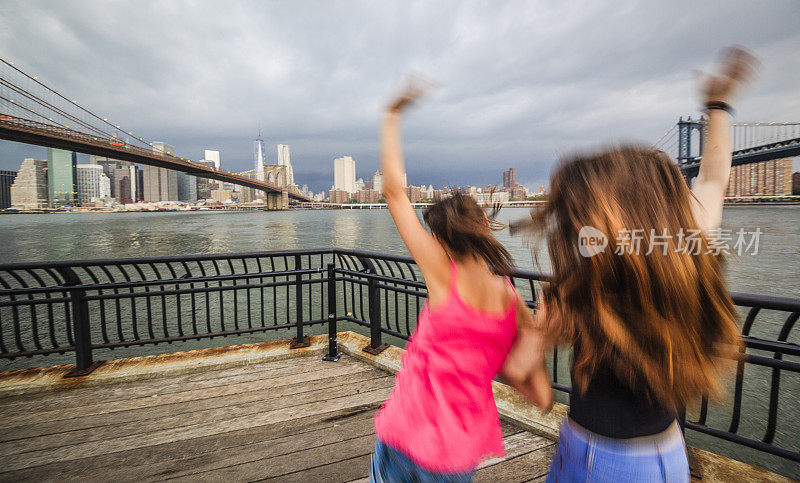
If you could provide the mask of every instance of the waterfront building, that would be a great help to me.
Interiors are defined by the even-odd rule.
[[[216,180],[212,180],[202,177],[195,177],[196,191],[196,199],[198,200],[211,198],[211,190],[219,188]],[[214,160],[201,160],[197,162],[209,166],[215,166]]]
[[[111,191],[111,181],[109,177],[105,173],[101,172],[100,174],[99,187],[99,198],[103,200],[112,198]]]
[[[48,195],[50,207],[57,208],[68,206],[73,206],[76,200],[76,182],[77,156],[75,152],[68,151],[54,148],[47,148],[47,171]]]
[[[144,165],[143,172],[143,202],[178,201],[177,172],[166,168]],[[153,142],[153,151],[168,154],[173,154],[175,148],[163,142]]]
[[[99,156],[89,155],[89,163],[102,166],[104,174],[109,178],[111,188],[111,192],[110,196],[119,202],[123,202],[117,191],[117,187],[120,183],[114,178],[118,172],[128,177],[131,172],[130,167],[134,167],[137,175],[141,179],[141,173],[134,163],[126,161]],[[136,199],[137,185],[141,180],[135,177],[132,178],[135,185],[131,186],[133,200]],[[126,199],[130,200],[130,196]]]
[[[22,210],[28,210],[43,209],[49,207],[49,194],[47,176],[47,162],[44,160],[37,160],[30,158],[26,158],[23,162],[13,183],[10,189],[11,207]]]
[[[355,162],[351,156],[343,156],[334,160],[334,190],[343,190],[350,194],[354,193],[356,191],[355,184]]]
[[[136,165],[130,164],[128,165],[121,165],[113,169],[111,179],[112,191],[112,195],[117,202],[125,204],[132,203],[143,199],[143,186],[139,186],[143,183],[143,173]]]
[[[726,196],[733,197],[790,195],[792,191],[792,158],[771,160],[736,166],[732,167],[726,192]]]
[[[382,175],[380,171],[378,170],[373,176],[372,185],[372,189],[376,190],[374,191],[382,192],[383,182]]]
[[[422,188],[415,186],[408,186],[404,189],[406,189],[406,193],[411,203],[418,203],[424,198]]]
[[[378,203],[382,197],[381,193],[372,189],[363,189],[355,192],[355,200],[359,203]]]
[[[506,191],[479,191],[471,191],[470,194],[475,200],[477,203],[489,205],[490,204],[508,202],[509,200],[509,193]]]
[[[198,200],[197,192],[197,179],[195,176],[182,172],[177,172],[177,186],[178,200],[183,202],[194,203]]]
[[[288,145],[282,144],[277,144],[278,158],[278,166],[286,166],[287,176],[287,185],[295,184],[293,173],[293,169],[290,158],[290,149]]]
[[[516,172],[515,168],[511,168],[508,170],[503,172],[503,188],[513,188],[517,186],[516,176]]]
[[[362,178],[358,178],[355,183],[355,190],[358,191],[365,189],[365,183],[363,179]]]
[[[78,164],[76,170],[76,178],[77,200],[82,205],[86,205],[95,201],[101,198],[100,193],[100,176],[104,175],[102,166],[95,164]]]
[[[264,166],[266,163],[266,154],[264,142],[261,136],[261,132],[259,128],[259,132],[258,136],[254,142],[254,160],[255,176],[257,180],[264,181],[265,179]]]
[[[212,189],[211,192],[211,199],[212,199],[221,203],[228,203],[232,202],[233,192],[229,190],[223,189]]]
[[[4,170],[0,170],[0,210],[11,207],[11,188],[17,175],[17,171]]]
[[[334,188],[329,191],[329,203],[336,203],[340,204],[349,201],[351,198],[351,193],[341,189]]]

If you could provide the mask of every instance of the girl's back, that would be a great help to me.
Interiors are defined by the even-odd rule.
[[[470,471],[485,455],[503,455],[502,435],[490,381],[499,372],[516,337],[516,295],[509,283],[500,277],[473,272],[476,277],[470,277],[470,263],[461,271],[455,262],[451,262],[449,289],[440,300],[424,306],[419,316],[418,325],[407,346],[392,395],[376,417],[376,433],[379,438],[427,469],[451,473]],[[477,290],[484,290],[478,299],[480,306],[476,307],[465,301],[465,294],[477,294]],[[459,291],[459,284],[467,289]]]

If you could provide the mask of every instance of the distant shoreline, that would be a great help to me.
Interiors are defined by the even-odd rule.
[[[0,211],[0,215],[16,215],[61,214],[86,214],[109,213],[144,213],[191,212],[214,213],[226,212],[281,211],[335,211],[355,209],[361,210],[365,209],[386,209],[386,205],[378,206],[372,205],[368,208],[363,205],[354,204],[349,207],[304,207],[290,208],[286,210],[272,210],[248,208],[235,208],[204,210],[172,210],[168,209],[158,210],[84,210],[77,211],[61,210],[10,211],[6,210]],[[800,206],[800,201],[725,201],[724,207],[747,206]],[[531,206],[509,206],[503,208],[527,208]]]

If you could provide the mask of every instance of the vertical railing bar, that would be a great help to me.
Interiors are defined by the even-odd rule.
[[[169,332],[167,314],[166,295],[160,295],[162,320],[163,337],[170,337]],[[163,280],[164,278],[159,271],[154,263],[147,264],[150,266],[155,276],[157,277],[156,280]],[[162,293],[165,289],[165,285],[161,284],[159,285],[159,289]]]
[[[211,319],[210,298],[210,294],[207,290],[205,293],[205,304],[206,322],[208,334],[212,332]],[[206,272],[203,264],[201,260],[197,260],[197,264],[201,274],[201,277],[206,278]],[[204,288],[209,288],[209,282],[203,281]]]
[[[155,338],[154,328],[153,327],[152,310],[150,296],[150,290],[149,286],[145,286],[144,290],[146,294],[145,299],[147,318],[148,333],[151,339]],[[142,281],[146,280],[146,276],[138,264],[134,264],[133,267],[138,273]]]
[[[182,323],[183,318],[181,300],[182,295],[179,293],[175,295],[176,301],[176,307],[177,323],[178,335],[182,337],[184,334]],[[165,264],[167,268],[170,273],[172,279],[177,280],[178,277],[171,262],[166,262]],[[180,290],[180,282],[175,282],[175,291]],[[163,295],[161,300],[165,302],[165,298]],[[164,307],[164,313],[167,313],[166,307]]]
[[[219,292],[219,305],[220,323],[220,327],[221,331],[225,331],[224,301],[224,290],[221,289]],[[216,276],[220,276],[221,272],[218,264],[216,259],[211,259],[213,268],[214,267]],[[223,281],[219,279],[218,283],[218,287],[223,288]]]
[[[115,317],[117,332],[117,341],[125,341],[122,327],[121,316],[121,307],[119,298],[114,298],[115,313]],[[113,283],[114,279],[106,266],[100,265],[98,268],[104,273],[109,283]],[[119,290],[116,286],[111,290],[114,295],[119,295]]]
[[[234,329],[237,330],[239,329],[238,316],[238,289],[234,288],[232,291],[233,293],[233,297],[234,315],[233,319],[234,323]],[[233,266],[231,257],[226,259],[230,270],[230,275],[235,275],[236,271]],[[234,278],[230,283],[234,287],[238,286],[237,279]]]
[[[192,328],[192,332],[194,335],[198,335],[197,320],[196,311],[196,299],[197,293],[190,293],[192,319],[191,320]],[[186,261],[181,261],[181,264],[185,272],[184,276],[192,280],[195,278],[192,274],[190,269]],[[195,283],[193,280],[190,284],[190,289],[195,290]],[[196,340],[200,340],[199,338]]]
[[[140,340],[138,329],[138,320],[136,316],[136,303],[138,299],[135,297],[130,297],[131,311],[131,321],[133,337],[133,340]],[[123,265],[118,265],[117,267],[122,275],[126,282],[130,282],[131,278],[125,269]],[[134,288],[130,286],[130,294],[134,294]]]
[[[772,370],[771,386],[767,426],[766,432],[762,441],[766,443],[772,443],[775,435],[777,424],[778,399],[780,382],[780,369],[775,366]],[[778,342],[786,342],[789,334],[800,316],[800,313],[791,313],[784,323],[778,338]],[[772,357],[777,360],[782,360],[784,355],[780,352],[775,352]]]

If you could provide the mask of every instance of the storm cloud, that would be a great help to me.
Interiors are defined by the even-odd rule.
[[[411,184],[457,185],[499,183],[502,169],[517,167],[519,180],[532,188],[544,183],[558,154],[616,139],[653,143],[682,116],[699,116],[692,69],[709,69],[720,47],[737,42],[750,47],[764,63],[758,80],[736,104],[739,119],[751,121],[800,121],[800,35],[797,28],[800,4],[793,0],[762,2],[728,1],[707,2],[593,1],[545,2],[195,2],[5,1],[0,6],[0,56],[139,136],[171,143],[181,156],[200,160],[203,149],[220,149],[224,168],[239,171],[252,168],[252,142],[260,128],[269,148],[268,161],[276,161],[276,143],[290,144],[296,180],[316,191],[331,187],[334,158],[348,154],[356,159],[358,176],[369,177],[377,167],[377,131],[380,110],[407,71],[420,71],[438,80],[441,86],[408,115],[405,134],[408,177]],[[17,169],[24,156],[43,157],[43,149],[0,141],[0,169]]]

